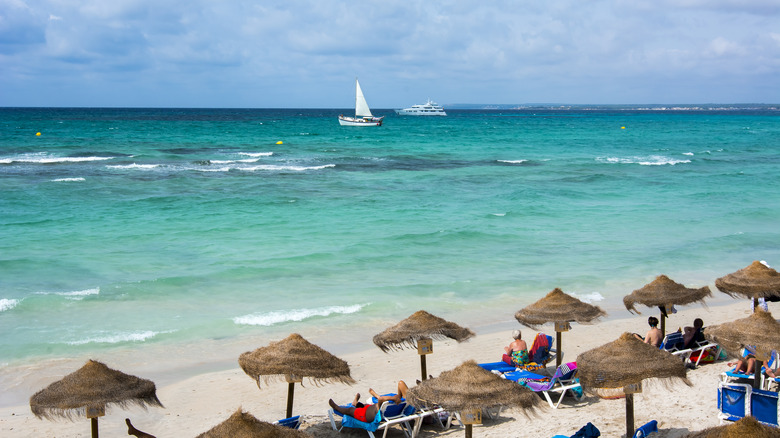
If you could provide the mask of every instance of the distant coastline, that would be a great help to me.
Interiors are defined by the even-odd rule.
[[[442,104],[445,109],[478,110],[523,110],[574,111],[599,111],[603,110],[616,111],[757,111],[780,111],[780,104],[747,103],[743,104],[626,104],[563,104],[530,103],[526,104]]]

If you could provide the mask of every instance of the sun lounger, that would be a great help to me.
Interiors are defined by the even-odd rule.
[[[713,354],[716,359],[720,354],[721,347],[717,344],[707,341],[703,341],[690,348],[679,348],[683,342],[683,334],[680,332],[673,332],[666,335],[659,348],[681,358],[687,363],[691,364],[697,368],[700,364],[702,359],[709,354]]]
[[[298,429],[301,423],[300,416],[291,417],[275,421],[271,424],[279,425],[290,428],[294,429]]]
[[[557,351],[552,348],[554,342],[552,336],[546,335],[542,333],[538,333],[534,339],[534,343],[529,350],[529,355],[531,360],[541,365],[545,365],[555,358]],[[491,362],[477,364],[481,367],[496,374],[502,374],[519,370],[516,366],[503,361]],[[538,336],[544,336],[547,340],[546,352],[544,348],[536,345]],[[537,357],[538,361],[534,361],[533,356],[535,346],[543,349]]]
[[[386,437],[388,429],[394,425],[399,425],[407,437],[414,438],[420,427],[415,422],[421,422],[423,417],[428,414],[419,414],[411,405],[407,405],[404,400],[400,404],[396,404],[391,401],[386,401],[380,407],[380,421],[364,422],[356,419],[348,415],[344,415],[332,409],[328,409],[328,416],[333,429],[340,432],[344,427],[365,429],[371,438],[375,438],[374,432],[384,430],[382,437]],[[336,425],[336,417],[341,417],[341,426]],[[351,403],[345,406],[351,407]]]
[[[759,382],[759,386],[764,389],[769,389],[770,383],[775,382],[780,383],[780,379],[776,378],[769,378],[765,373],[767,366],[770,368],[775,368],[775,363],[778,359],[778,354],[773,349],[769,363],[762,367],[760,375],[761,381]],[[745,380],[752,381],[756,378],[753,373],[749,374],[735,371],[736,367],[730,369],[721,373],[721,379],[723,383],[728,383],[736,380],[737,381]],[[751,352],[749,348],[744,348],[742,353],[742,357],[747,357]]]
[[[548,380],[543,376],[538,376],[543,379],[533,379],[528,377],[534,373],[524,372],[507,373],[509,374],[504,376],[521,384],[538,393],[542,394],[552,408],[557,409],[566,394],[569,393],[578,401],[583,399],[584,395],[580,384],[576,377],[577,369],[576,362],[569,362],[558,367],[552,377]],[[554,395],[558,396],[557,401],[553,401]]]
[[[658,432],[657,423],[656,419],[651,421],[636,429],[635,434],[634,432],[633,438],[644,438],[650,435],[650,434]]]
[[[717,406],[719,411],[718,417],[722,425],[724,421],[736,421],[747,416],[752,416],[759,422],[772,426],[778,427],[778,419],[780,406],[778,402],[778,392],[755,389],[749,384],[733,383],[728,384],[719,382]]]
[[[516,367],[514,365],[510,365],[502,361],[498,361],[500,362],[480,363],[479,366],[496,374],[502,374],[508,372],[516,371]]]

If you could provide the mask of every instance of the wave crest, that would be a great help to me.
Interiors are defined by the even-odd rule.
[[[349,306],[332,306],[320,308],[284,310],[251,314],[232,318],[234,323],[240,325],[268,326],[290,322],[296,322],[315,317],[326,317],[335,314],[350,314],[359,312],[366,304],[357,304]]]

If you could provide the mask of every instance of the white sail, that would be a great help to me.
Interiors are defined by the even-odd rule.
[[[360,86],[358,81],[356,78],[356,102],[355,113],[356,117],[373,117],[373,116],[368,106]]]

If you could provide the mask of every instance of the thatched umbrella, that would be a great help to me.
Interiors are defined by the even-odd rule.
[[[258,420],[258,419],[240,408],[226,420],[209,430],[197,436],[196,438],[303,438],[310,436],[304,432]]]
[[[623,302],[627,310],[641,314],[635,307],[636,302],[651,307],[658,307],[663,309],[660,320],[661,326],[662,336],[665,335],[665,327],[666,311],[670,311],[672,305],[684,305],[696,302],[700,302],[704,303],[704,299],[712,296],[711,289],[707,286],[696,289],[692,288],[688,288],[681,284],[675,282],[665,275],[659,275],[655,280],[641,288],[634,291],[623,298]]]
[[[751,416],[747,416],[730,425],[712,427],[686,435],[684,438],[736,438],[751,437],[774,438],[780,438],[780,429],[762,424]]]
[[[730,322],[708,327],[704,332],[705,337],[719,344],[732,356],[739,356],[739,350],[743,347],[748,346],[755,347],[756,355],[755,378],[753,384],[756,387],[760,386],[760,378],[762,362],[768,361],[770,352],[775,349],[780,349],[780,324],[770,313],[757,308],[754,313],[745,318]]]
[[[34,394],[30,399],[30,407],[35,417],[51,419],[55,417],[69,418],[85,416],[91,419],[92,438],[98,437],[98,417],[104,415],[107,405],[117,405],[123,408],[130,405],[163,407],[156,395],[155,385],[152,381],[132,376],[110,368],[98,361],[89,360],[82,368],[66,376]]]
[[[320,347],[310,343],[300,335],[294,333],[281,341],[273,342],[265,347],[261,347],[251,352],[246,352],[241,354],[238,361],[242,369],[251,377],[256,380],[259,388],[261,377],[266,385],[271,381],[285,379],[288,383],[287,417],[291,417],[294,395],[294,386],[296,382],[301,383],[303,378],[307,378],[316,385],[323,383],[338,382],[348,384],[356,383],[350,376],[350,369],[347,362],[333,355]]]
[[[391,350],[400,350],[406,348],[417,348],[420,355],[422,380],[427,380],[427,371],[425,355],[432,352],[432,340],[450,338],[460,342],[465,341],[475,335],[473,331],[433,315],[425,311],[421,310],[416,312],[404,320],[378,334],[373,337],[373,342],[384,352]]]
[[[759,261],[754,261],[748,266],[735,272],[719,278],[715,282],[716,287],[721,291],[733,297],[739,295],[752,299],[755,305],[758,298],[774,298],[780,296],[780,273]]]
[[[651,378],[665,379],[667,383],[677,379],[690,386],[687,376],[687,369],[684,362],[677,357],[643,342],[639,340],[630,333],[625,333],[616,340],[580,354],[577,358],[578,374],[580,382],[584,389],[591,392],[600,388],[623,388],[626,395],[626,421],[627,437],[633,436],[634,430],[633,392],[641,392],[641,381]]]
[[[569,322],[576,322],[584,324],[590,323],[607,314],[601,308],[584,302],[565,293],[560,288],[556,288],[543,298],[532,304],[516,312],[515,317],[519,323],[535,329],[540,325],[550,322],[555,323],[556,339],[556,367],[560,366],[562,359],[561,333],[569,328]]]
[[[470,360],[449,371],[442,372],[439,377],[427,380],[408,390],[406,400],[414,406],[420,408],[438,405],[448,411],[461,413],[462,419],[465,412],[475,412],[496,407],[520,408],[526,411],[534,412],[541,405],[541,399],[532,391],[510,380],[504,379],[482,368],[474,360]],[[472,433],[472,425],[465,419],[466,427],[466,437],[470,438]]]

